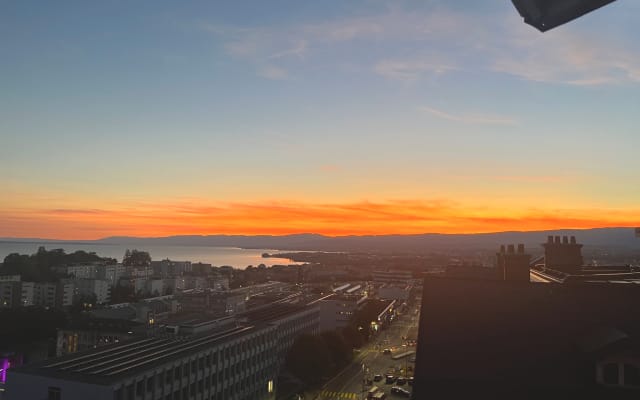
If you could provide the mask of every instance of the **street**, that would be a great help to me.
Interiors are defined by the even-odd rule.
[[[415,346],[403,346],[403,337],[407,337],[412,327],[414,333],[417,328],[419,317],[415,312],[415,307],[410,307],[406,313],[398,317],[390,325],[379,333],[365,346],[355,356],[353,362],[326,384],[316,398],[320,400],[341,399],[365,399],[370,386],[374,385],[383,390],[391,398],[396,397],[400,398],[400,395],[391,394],[389,389],[396,384],[386,384],[384,376],[389,373],[395,376],[413,376],[414,363],[409,361],[414,355],[407,356],[393,361],[392,356],[408,351],[415,351]],[[373,381],[375,374],[383,375],[383,379],[370,385],[365,384],[367,380]],[[382,351],[387,348],[392,350],[392,354],[386,354]],[[403,388],[411,391],[411,386],[404,384]]]

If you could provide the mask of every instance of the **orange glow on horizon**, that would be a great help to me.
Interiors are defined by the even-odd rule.
[[[9,211],[0,211],[0,237],[20,237],[87,240],[113,236],[157,237],[177,235],[205,235],[222,234],[255,235],[279,235],[301,233],[316,233],[332,236],[439,233],[450,234],[510,231],[528,231],[569,228],[580,229],[604,227],[631,227],[640,225],[640,210],[626,209],[603,209],[543,210],[538,209],[512,210],[497,207],[472,208],[446,201],[408,201],[401,201],[318,204],[294,202],[234,203],[215,203],[195,202],[191,203],[147,204],[99,209],[16,209]]]

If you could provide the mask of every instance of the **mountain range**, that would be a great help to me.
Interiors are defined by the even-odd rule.
[[[435,250],[462,248],[471,249],[480,249],[495,248],[501,244],[509,244],[524,243],[526,247],[535,247],[546,241],[548,236],[575,236],[578,242],[588,246],[636,248],[640,249],[640,238],[635,236],[634,228],[597,228],[593,229],[573,229],[534,231],[516,231],[474,234],[438,234],[434,233],[405,235],[384,235],[340,236],[334,237],[310,233],[274,236],[268,235],[187,235],[148,238],[117,236],[94,240],[59,240],[28,238],[0,238],[0,241],[13,242],[64,243],[103,244],[126,245],[142,247],[146,245],[175,246],[218,246],[248,248],[264,248],[284,250],[351,251],[405,252],[414,253]]]

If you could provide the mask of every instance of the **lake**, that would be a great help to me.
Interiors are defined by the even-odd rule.
[[[108,244],[58,243],[12,242],[0,242],[0,262],[10,253],[31,254],[36,253],[39,247],[43,246],[48,250],[59,248],[63,248],[67,254],[79,250],[90,252],[95,252],[98,256],[114,258],[121,262],[127,248],[131,249],[135,248],[139,250],[149,252],[153,261],[169,258],[174,261],[185,261],[209,263],[215,266],[229,265],[239,269],[244,269],[250,265],[256,266],[262,263],[268,266],[276,264],[299,264],[288,259],[276,258],[262,258],[262,253],[273,253],[278,251],[271,249],[244,249],[232,247],[192,246],[163,246],[159,245],[133,246]]]

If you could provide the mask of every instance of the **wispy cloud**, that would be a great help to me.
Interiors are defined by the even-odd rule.
[[[517,125],[517,121],[512,118],[504,116],[478,113],[473,113],[455,114],[436,109],[431,107],[424,106],[419,108],[421,110],[442,119],[468,124],[478,124],[501,125]]]
[[[408,81],[414,81],[425,75],[434,76],[439,76],[447,72],[457,69],[455,66],[442,63],[436,63],[428,61],[418,60],[411,60],[407,61],[399,60],[385,60],[377,63],[374,67],[375,72],[387,78]]]
[[[581,86],[596,86],[625,83],[640,83],[640,56],[634,51],[619,45],[615,39],[604,37],[599,31],[597,37],[591,32],[583,31],[579,32],[566,29],[541,35],[521,24],[505,23],[504,29],[505,35],[499,43],[500,45],[489,61],[488,69],[502,73],[506,73],[524,79],[537,82],[556,83]]]
[[[266,66],[258,70],[258,75],[271,80],[285,80],[289,79],[289,74],[287,70],[276,66],[270,65],[271,66]]]
[[[310,53],[311,48],[320,50],[324,54],[337,54],[335,60],[349,56],[350,52],[339,51],[341,45],[375,45],[375,53],[380,59],[367,68],[386,78],[413,82],[423,77],[436,77],[454,70],[487,71],[505,74],[532,81],[580,86],[599,86],[629,82],[640,83],[640,54],[601,32],[593,33],[571,25],[559,30],[541,34],[523,23],[510,5],[506,5],[503,12],[477,15],[470,11],[451,11],[442,6],[426,7],[420,10],[403,10],[401,6],[395,6],[377,14],[352,16],[299,24],[294,23],[276,27],[248,28],[201,24],[202,28],[224,39],[226,51],[231,55],[244,58],[259,65],[272,61],[284,62],[292,59],[299,60]],[[396,49],[418,49],[413,56],[398,57]]]
[[[269,59],[275,59],[293,56],[301,58],[307,50],[308,44],[307,40],[299,40],[291,47],[281,51],[276,52],[267,57]]]

